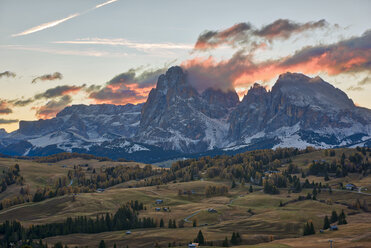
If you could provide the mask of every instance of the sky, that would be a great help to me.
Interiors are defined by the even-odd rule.
[[[17,129],[19,120],[33,120],[51,118],[65,107],[74,104],[95,104],[99,103],[120,104],[144,102],[151,88],[155,87],[157,77],[172,65],[180,65],[186,70],[190,83],[200,92],[209,87],[225,90],[235,89],[242,98],[253,82],[259,82],[268,88],[272,87],[280,74],[288,71],[304,73],[310,76],[318,76],[344,91],[358,106],[371,108],[371,1],[365,0],[344,1],[340,0],[316,1],[242,1],[232,0],[228,1],[208,0],[194,1],[162,0],[140,0],[136,1],[118,0],[0,0],[0,127],[9,132]]]

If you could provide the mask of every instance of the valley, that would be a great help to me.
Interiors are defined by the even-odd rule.
[[[69,247],[96,247],[101,239],[111,248],[115,243],[119,247],[140,247],[157,246],[162,247],[175,246],[185,246],[196,238],[197,233],[201,230],[207,242],[212,242],[212,247],[221,246],[226,236],[230,240],[233,232],[238,232],[242,237],[242,242],[238,247],[329,247],[328,239],[334,240],[335,247],[366,247],[371,244],[371,213],[367,211],[371,206],[371,183],[369,163],[361,172],[350,172],[346,175],[337,177],[329,172],[329,180],[325,180],[323,176],[309,175],[310,167],[313,161],[341,161],[342,153],[346,158],[344,163],[353,166],[349,159],[363,151],[363,164],[370,156],[370,150],[364,149],[309,150],[297,153],[293,150],[288,150],[286,155],[277,161],[269,159],[262,164],[262,170],[277,170],[278,174],[286,175],[285,170],[290,170],[289,165],[295,165],[290,175],[299,177],[302,189],[296,193],[292,184],[287,181],[287,186],[278,187],[279,192],[274,194],[266,192],[266,182],[256,183],[244,179],[237,180],[234,170],[239,166],[234,161],[241,155],[235,155],[228,165],[233,176],[229,180],[222,175],[210,176],[211,164],[218,165],[218,159],[231,159],[227,157],[205,158],[209,165],[207,170],[194,171],[200,159],[173,163],[172,169],[164,169],[154,166],[152,170],[158,170],[160,174],[154,174],[139,180],[128,180],[105,188],[101,191],[95,187],[90,191],[74,193],[74,188],[82,188],[77,183],[80,179],[67,180],[65,188],[71,188],[70,193],[52,197],[36,202],[30,201],[5,208],[0,211],[0,223],[10,220],[17,220],[24,226],[63,222],[69,217],[83,216],[94,219],[107,213],[113,214],[123,205],[131,201],[142,202],[146,209],[138,211],[140,218],[153,218],[158,226],[154,228],[130,228],[131,234],[126,234],[127,229],[90,234],[85,232],[47,237],[43,239],[43,243],[54,244],[61,242]],[[30,187],[30,195],[44,187],[54,188],[58,178],[66,177],[76,168],[85,172],[87,178],[93,175],[93,170],[103,170],[114,167],[146,168],[147,165],[133,162],[100,161],[94,158],[86,159],[77,157],[55,162],[44,163],[28,160],[9,158],[1,158],[0,165],[3,170],[18,163],[20,170],[20,174],[24,179],[24,185],[13,184],[0,194],[3,203],[5,199],[19,196],[20,187]],[[320,233],[325,215],[330,216],[334,210],[338,213],[344,210],[348,224],[338,226],[340,230]],[[182,173],[174,179],[165,180],[155,184],[157,176],[163,176],[176,168],[177,164],[182,166],[182,171],[193,171],[193,179]],[[258,151],[241,154],[246,159],[253,154],[257,160],[261,153],[273,157],[284,151],[267,151]],[[303,226],[308,221],[312,221],[315,228],[315,235],[303,236]],[[308,194],[313,194],[313,188],[305,185],[305,179],[318,185],[315,199],[308,199]],[[213,187],[219,189],[224,187],[228,189],[226,193],[205,193]],[[349,183],[355,184],[361,190],[347,190],[344,186]],[[168,220],[175,220],[177,228],[168,228]],[[158,227],[162,218],[164,222],[164,227]],[[145,185],[152,178],[153,185]],[[245,161],[241,166],[248,166],[249,162]],[[161,204],[156,204],[156,200],[162,200]],[[353,205],[359,201],[361,206]]]

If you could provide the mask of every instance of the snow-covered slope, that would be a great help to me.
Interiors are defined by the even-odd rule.
[[[16,131],[9,134],[2,134],[0,137],[4,147],[26,141],[32,147],[25,146],[23,155],[33,154],[34,151],[39,151],[44,148],[56,151],[63,151],[72,152],[77,149],[87,151],[93,146],[99,145],[106,141],[111,141],[120,138],[129,138],[134,136],[137,131],[140,119],[141,109],[142,105],[134,105],[130,104],[122,106],[104,104],[100,105],[75,105],[68,107],[63,110],[54,118],[46,120],[30,121],[20,121],[20,128]]]

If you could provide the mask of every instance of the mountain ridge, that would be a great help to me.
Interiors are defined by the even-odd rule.
[[[250,149],[285,147],[290,146],[301,148],[308,146],[323,148],[346,146],[371,146],[371,110],[355,106],[353,102],[344,92],[317,76],[313,78],[297,73],[287,73],[281,74],[272,89],[268,91],[258,83],[254,83],[240,102],[235,91],[225,91],[209,88],[199,93],[188,80],[187,71],[176,65],[159,77],[155,88],[150,91],[147,101],[142,104],[112,105],[108,104],[88,105],[73,105],[65,108],[52,119],[20,122],[20,128],[12,133],[0,132],[0,152],[9,155],[48,155],[60,152],[74,152],[89,153],[100,156],[132,158],[147,162],[193,154],[215,154]],[[152,159],[146,160],[146,156]]]

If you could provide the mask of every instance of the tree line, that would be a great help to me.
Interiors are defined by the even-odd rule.
[[[5,221],[0,227],[0,233],[3,236],[0,242],[1,245],[8,245],[12,242],[16,242],[20,240],[26,241],[27,240],[43,239],[47,237],[77,233],[97,233],[110,231],[125,230],[139,228],[153,228],[157,226],[157,222],[152,218],[148,217],[138,218],[139,214],[138,210],[142,209],[143,204],[139,203],[135,204],[135,202],[129,202],[118,209],[113,215],[108,213],[99,215],[95,218],[91,218],[86,216],[70,217],[66,218],[62,223],[52,223],[36,225],[33,225],[27,228],[21,225],[21,223],[17,221]]]

